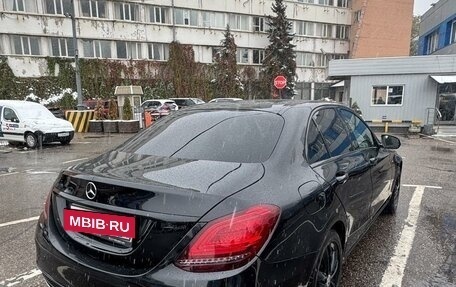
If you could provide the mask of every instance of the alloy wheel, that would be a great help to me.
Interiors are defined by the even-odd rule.
[[[316,286],[321,287],[336,287],[339,275],[340,263],[340,252],[339,248],[337,244],[332,242],[326,247],[318,269],[317,278],[317,282]]]

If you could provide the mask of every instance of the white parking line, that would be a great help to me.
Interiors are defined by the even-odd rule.
[[[383,276],[380,287],[401,287],[405,269],[407,262],[414,240],[420,209],[422,199],[425,188],[441,189],[441,187],[434,186],[414,185],[402,185],[408,187],[415,187],[415,190],[409,205],[409,209],[407,218],[399,240],[396,246],[393,257],[391,258],[388,266]]]
[[[48,174],[56,174],[59,172],[47,171],[26,171],[27,174],[35,175]]]
[[[4,286],[9,287],[14,286],[39,275],[43,273],[41,271],[37,269],[33,269],[33,270],[20,274],[12,278],[10,278],[0,282],[0,286]]]
[[[0,177],[12,175],[18,174],[20,172],[12,172],[10,173],[0,174]]]
[[[81,159],[77,159],[63,162],[61,163],[64,164],[73,163],[74,162],[87,160],[89,158],[79,158]]]
[[[425,188],[436,189],[442,189],[442,187],[438,186],[424,186]],[[423,185],[416,185],[404,184],[401,186],[408,187],[418,187]]]
[[[2,223],[0,223],[0,228],[3,227],[14,225],[22,223],[24,223],[37,220],[39,219],[39,216],[35,216],[37,217],[32,217],[24,219],[13,221]]]

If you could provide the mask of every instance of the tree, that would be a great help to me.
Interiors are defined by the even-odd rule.
[[[294,51],[295,45],[291,44],[295,35],[290,33],[293,24],[286,18],[286,6],[283,2],[283,0],[276,0],[272,7],[272,10],[275,14],[275,16],[268,16],[269,34],[268,36],[270,43],[266,49],[265,56],[263,63],[263,67],[260,75],[262,84],[265,88],[265,92],[275,95],[280,94],[273,85],[273,79],[280,74],[287,78],[287,85],[283,91],[282,98],[291,98],[294,94],[296,70],[296,55]]]
[[[421,20],[421,16],[415,16],[413,17],[412,28],[411,39],[410,52],[410,56],[414,56],[418,55],[419,32],[420,28]]]
[[[181,97],[191,97],[195,96],[195,87],[196,78],[197,66],[194,59],[194,53],[193,49],[191,45],[185,45],[178,42],[172,42],[169,48],[170,52],[170,56],[167,65],[172,83],[175,89],[176,95],[174,96]]]
[[[118,115],[118,107],[117,103],[114,99],[110,99],[109,104],[109,119],[112,120],[117,120],[119,116]]]
[[[221,42],[221,48],[215,56],[214,73],[215,78],[211,81],[214,85],[215,95],[217,97],[240,97],[243,92],[243,87],[237,67],[237,61],[236,56],[237,52],[237,48],[234,37],[230,30],[228,25],[224,34],[224,38]]]
[[[123,120],[132,120],[133,118],[132,107],[130,101],[130,100],[127,96],[124,101],[124,105],[122,109],[123,115]]]

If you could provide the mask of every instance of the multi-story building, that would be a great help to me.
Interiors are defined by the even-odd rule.
[[[0,0],[0,54],[7,57],[9,65],[17,77],[41,77],[48,71],[46,57],[73,57],[72,26],[68,13],[76,18],[76,31],[80,58],[98,58],[120,60],[135,60],[166,61],[169,56],[169,44],[174,41],[193,46],[195,61],[203,63],[212,63],[214,52],[220,44],[226,25],[230,25],[238,47],[237,59],[240,66],[253,66],[258,71],[264,57],[264,50],[268,44],[266,16],[272,14],[272,0],[145,0],[141,1],[127,0],[123,1],[103,0]],[[383,2],[391,6],[399,1],[384,1],[376,0],[368,1],[352,0],[356,11],[351,8],[351,0],[285,0],[288,18],[292,21],[295,35],[297,70],[297,98],[316,99],[328,95],[327,67],[330,60],[348,58],[351,51],[353,57],[368,56],[402,55],[404,51],[394,48],[399,45],[410,47],[401,42],[381,46],[382,54],[365,52],[364,43],[384,34],[366,28],[376,24],[378,20],[369,3]],[[408,26],[400,27],[391,24],[384,30],[409,31]],[[350,44],[350,28],[353,23],[358,23],[355,30]],[[402,21],[402,16],[395,13],[396,21]],[[391,31],[385,31],[385,35],[392,35]],[[405,0],[401,2],[413,2],[413,0]],[[401,8],[388,11],[405,10]],[[402,32],[396,35],[402,37]]]
[[[418,55],[433,55],[456,54],[456,2],[453,0],[440,0],[422,16],[420,27],[419,40],[419,48]]]
[[[27,77],[40,77],[47,71],[45,57],[73,57],[72,31],[71,20],[64,14],[69,13],[75,15],[80,58],[133,59],[146,59],[152,61],[166,61],[169,56],[168,44],[174,41],[192,45],[197,62],[212,63],[213,54],[223,37],[223,32],[228,24],[234,33],[238,51],[238,62],[241,66],[248,65],[260,67],[266,46],[268,45],[266,15],[271,15],[272,0],[147,0],[143,1],[71,0],[0,0],[0,54],[7,56],[9,64],[16,76]],[[293,23],[297,57],[298,92],[304,98],[314,98],[314,89],[326,81],[326,68],[329,60],[349,57],[349,32],[352,16],[347,0],[296,0],[286,2],[287,14]]]
[[[352,32],[350,36],[351,43],[350,54],[350,58],[372,58],[405,56],[409,56],[410,52],[410,43],[412,24],[414,0],[403,0],[399,1],[381,0],[352,0],[352,6],[353,16]]]

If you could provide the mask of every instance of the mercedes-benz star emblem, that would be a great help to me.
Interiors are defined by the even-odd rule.
[[[96,197],[97,193],[97,189],[96,185],[92,182],[89,182],[86,187],[86,197],[91,200],[92,200]]]

